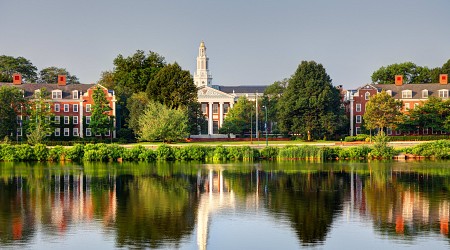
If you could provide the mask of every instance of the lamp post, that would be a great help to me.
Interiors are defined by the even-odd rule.
[[[268,108],[266,104],[265,106],[263,106],[265,110],[265,124],[266,140],[266,148],[268,145],[268,133],[267,120]]]

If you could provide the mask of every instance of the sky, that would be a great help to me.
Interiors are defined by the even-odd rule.
[[[66,68],[72,74],[77,76],[83,84],[98,82],[102,71],[113,70],[113,61],[118,55],[129,56],[138,50],[153,51],[165,57],[167,64],[176,62],[194,75],[199,44],[203,40],[207,48],[210,71],[213,77],[213,84],[224,85],[268,85],[291,76],[302,61],[314,61],[323,65],[335,85],[342,85],[347,89],[353,89],[371,82],[371,74],[382,66],[410,61],[420,66],[441,67],[450,57],[450,0],[285,0],[221,0],[80,0],[74,1],[64,0],[0,0],[0,55],[21,56],[31,61],[39,70],[51,66]]]

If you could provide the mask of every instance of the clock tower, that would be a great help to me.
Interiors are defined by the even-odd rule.
[[[211,86],[212,82],[212,77],[209,72],[209,62],[208,64],[209,59],[206,54],[206,48],[204,43],[203,40],[200,44],[199,48],[199,52],[197,58],[197,69],[194,75],[194,82],[197,87],[207,86]]]

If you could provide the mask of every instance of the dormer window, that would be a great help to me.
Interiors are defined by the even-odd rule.
[[[34,96],[35,98],[39,98],[40,97],[40,93],[41,93],[40,89],[36,89],[34,92]]]
[[[439,97],[442,98],[448,98],[448,90],[446,89],[441,89],[443,90],[439,90]]]
[[[403,90],[402,93],[402,98],[405,99],[412,98],[412,91],[410,90]]]
[[[73,90],[75,91],[72,91],[72,95],[73,99],[78,99],[79,98],[79,94],[77,90]]]
[[[386,93],[390,96],[392,96],[392,90],[387,90]]]
[[[62,99],[62,91],[60,90],[53,90],[52,93],[52,99]]]
[[[428,98],[428,93],[429,95],[428,91],[429,90],[422,90],[422,98]]]
[[[370,96],[370,94],[371,93],[367,92],[365,94],[365,100],[369,100]]]

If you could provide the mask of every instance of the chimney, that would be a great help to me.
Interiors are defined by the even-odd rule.
[[[13,84],[16,85],[21,85],[22,83],[22,78],[21,74],[17,73],[16,73],[12,75],[13,79]]]
[[[58,75],[58,86],[65,86],[66,84],[66,75]]]
[[[403,84],[403,75],[395,75],[395,85],[400,86]]]
[[[440,74],[439,81],[440,84],[448,84],[448,74]]]

